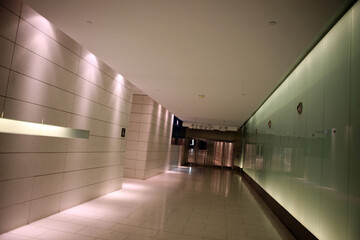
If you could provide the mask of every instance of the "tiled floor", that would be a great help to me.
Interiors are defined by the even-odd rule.
[[[0,240],[32,240],[36,239],[55,240],[98,240],[102,239],[113,240],[141,240],[154,239],[177,240],[198,240],[225,239],[230,240],[245,239],[294,239],[292,236],[267,207],[252,191],[239,175],[225,170],[206,168],[179,168],[146,180],[124,179],[123,189],[25,226],[0,236]]]

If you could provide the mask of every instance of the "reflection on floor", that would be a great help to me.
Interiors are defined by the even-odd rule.
[[[228,170],[205,168],[179,168],[146,180],[124,179],[123,189],[104,196],[4,234],[0,236],[1,240],[32,240],[36,239],[57,240],[98,240],[102,239],[115,240],[140,240],[155,239],[178,240],[253,239],[294,239],[282,224],[242,179],[239,175]]]

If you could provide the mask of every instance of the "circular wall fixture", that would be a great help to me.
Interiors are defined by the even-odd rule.
[[[273,26],[277,24],[277,22],[273,20],[274,21],[270,21],[269,24],[269,25]]]
[[[303,104],[304,103],[300,102],[299,103],[297,106],[297,111],[299,115],[302,114],[303,108]]]
[[[204,94],[199,94],[198,97],[202,99],[206,97],[205,96]]]
[[[272,124],[271,120],[269,120],[268,125],[268,126],[270,129]]]

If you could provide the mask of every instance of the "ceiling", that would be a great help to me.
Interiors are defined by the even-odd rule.
[[[345,0],[178,0],[25,0],[29,5],[56,25],[63,31],[95,54],[145,93],[161,104],[185,122],[219,125],[240,126],[245,122],[271,92],[283,75],[287,73],[297,59],[308,47],[331,17]],[[272,21],[276,21],[275,26],[268,23]],[[206,96],[199,99],[199,94]]]

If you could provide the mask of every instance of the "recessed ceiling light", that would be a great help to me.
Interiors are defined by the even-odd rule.
[[[206,97],[205,96],[204,94],[199,94],[198,97],[202,99]]]
[[[277,24],[277,22],[275,21],[271,21],[270,20],[269,25],[273,25],[272,26]]]
[[[87,20],[86,23],[91,24],[93,24],[93,22],[89,20]]]

